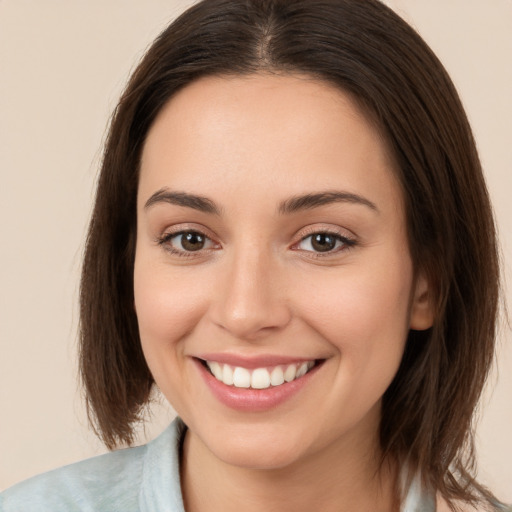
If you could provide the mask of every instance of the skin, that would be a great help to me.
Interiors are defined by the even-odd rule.
[[[259,74],[242,77],[210,77],[197,80],[174,96],[159,114],[148,135],[142,156],[138,200],[138,231],[134,273],[135,303],[144,353],[157,385],[189,427],[183,449],[182,484],[187,511],[333,510],[394,511],[393,485],[397,472],[391,460],[378,471],[378,431],[382,396],[398,369],[409,329],[426,329],[433,323],[426,280],[414,271],[408,248],[401,190],[385,142],[349,96],[330,85],[305,76]],[[193,358],[207,351],[249,356],[265,354],[325,360],[301,391],[274,409],[257,412],[237,411],[217,401],[201,377]],[[338,201],[288,213],[279,212],[279,206],[294,196],[340,190],[368,202]],[[161,189],[199,195],[216,203],[219,214],[157,200],[148,206],[148,200]],[[333,250],[320,254],[312,250],[310,234],[327,232],[352,240],[353,246],[339,242]],[[169,238],[170,234],[186,230],[203,232],[207,239],[203,250],[185,253],[180,237]]]

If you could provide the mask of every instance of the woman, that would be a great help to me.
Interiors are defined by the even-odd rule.
[[[161,437],[146,446],[117,452],[58,470],[15,487],[3,495],[3,510],[262,510],[333,510],[426,511],[475,505],[483,510],[499,510],[499,502],[473,479],[471,419],[493,356],[499,273],[492,215],[471,132],[454,88],[438,60],[414,31],[378,1],[259,1],[207,0],[189,9],[156,40],[131,78],[111,123],[88,240],[81,287],[81,368],[92,422],[108,448],[131,442],[133,429],[156,383],[181,417]]]

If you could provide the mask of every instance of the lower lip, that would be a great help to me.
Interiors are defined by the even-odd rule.
[[[203,379],[215,397],[223,404],[233,409],[248,412],[258,412],[270,410],[284,403],[302,390],[310,381],[321,365],[318,364],[303,376],[293,381],[277,386],[264,389],[240,388],[233,386],[229,386],[216,379],[204,366],[199,360],[193,359]]]

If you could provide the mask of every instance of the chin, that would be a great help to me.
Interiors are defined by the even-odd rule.
[[[236,467],[257,470],[276,470],[291,466],[300,457],[300,453],[295,447],[285,446],[281,443],[279,444],[268,441],[263,447],[261,443],[231,441],[225,445],[215,446],[212,450],[213,454],[225,463]]]
[[[305,455],[310,442],[299,429],[291,434],[289,427],[271,422],[265,422],[258,424],[231,424],[222,428],[205,432],[195,430],[196,434],[211,453],[218,459],[227,464],[241,468],[266,470],[283,468],[291,465]]]

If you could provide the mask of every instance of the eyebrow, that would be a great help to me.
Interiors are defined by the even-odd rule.
[[[220,215],[220,210],[213,201],[205,197],[188,193],[171,191],[165,187],[152,194],[145,204],[144,208],[147,209],[159,203],[166,203],[191,208],[203,212],[216,215]]]
[[[321,206],[334,203],[351,203],[365,206],[378,213],[380,213],[375,203],[357,194],[341,191],[325,191],[323,192],[306,194],[293,197],[282,202],[279,207],[278,211],[282,214],[289,214],[304,210],[312,209]]]
[[[334,203],[349,203],[363,205],[376,212],[379,213],[377,206],[371,201],[359,195],[352,193],[340,191],[325,191],[321,192],[305,194],[292,197],[280,203],[278,210],[279,213],[284,215],[315,208]],[[211,199],[198,195],[182,192],[171,191],[165,187],[152,194],[143,207],[147,209],[159,203],[167,203],[175,205],[194,209],[202,212],[221,216],[221,209]]]

